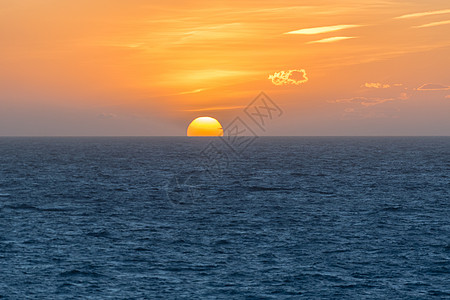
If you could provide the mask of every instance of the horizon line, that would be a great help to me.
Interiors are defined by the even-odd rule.
[[[197,136],[175,135],[91,135],[93,136],[85,135],[35,135],[37,136],[29,135],[0,135],[0,139],[3,138],[161,138],[165,137],[170,138],[222,138],[228,136]],[[262,135],[258,136],[258,134],[256,137],[261,138],[272,137],[450,137],[450,135]],[[255,137],[256,136],[251,135],[241,135],[238,137]]]

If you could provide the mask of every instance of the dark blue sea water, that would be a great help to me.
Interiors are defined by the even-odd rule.
[[[450,298],[450,138],[439,137],[307,138],[267,138],[258,139],[238,156],[215,138],[0,138],[0,299],[34,299],[303,299],[434,299]]]

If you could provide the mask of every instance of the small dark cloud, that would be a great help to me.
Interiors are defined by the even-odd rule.
[[[118,116],[112,113],[102,113],[98,115],[98,118],[103,119],[112,119],[117,117]]]

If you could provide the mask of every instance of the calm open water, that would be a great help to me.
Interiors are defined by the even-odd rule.
[[[409,137],[397,138],[258,138],[240,157],[231,152],[219,139],[197,138],[0,138],[0,299],[65,299],[69,298],[102,299],[335,299],[411,299],[450,298],[450,138],[438,137],[416,138]],[[212,141],[221,152],[220,157],[206,150]]]

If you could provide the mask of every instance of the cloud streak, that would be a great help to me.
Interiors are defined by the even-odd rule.
[[[403,86],[403,84],[397,83],[393,84],[389,84],[376,82],[369,82],[371,83],[366,82],[365,84],[360,87],[370,88],[381,89],[386,89],[395,87],[399,87]]]
[[[205,88],[199,88],[201,89],[197,89],[189,91],[181,92],[176,95],[179,95],[192,94],[199,93],[206,90]]]
[[[419,91],[437,91],[450,90],[450,86],[447,86],[439,84],[424,84],[416,89]]]
[[[335,26],[330,26],[318,27],[308,28],[291,31],[284,33],[285,34],[294,34],[311,35],[325,33],[332,32],[349,28],[359,27],[362,25],[333,25]]]
[[[328,43],[340,41],[349,39],[353,39],[357,37],[347,37],[343,36],[341,37],[335,37],[325,38],[320,40],[312,41],[311,41],[306,44],[323,43]]]
[[[439,10],[433,11],[423,12],[408,14],[396,17],[394,18],[396,19],[400,19],[413,18],[427,16],[433,15],[444,14],[450,13],[450,9],[446,9],[444,10]]]
[[[299,69],[297,70],[292,70],[276,72],[272,75],[269,75],[268,79],[272,81],[273,84],[278,86],[285,85],[299,85],[308,81],[308,78],[305,70],[303,69]]]
[[[336,103],[344,103],[355,104],[359,104],[366,107],[373,106],[387,102],[393,101],[397,99],[395,98],[376,98],[358,97],[354,97],[352,98],[340,99],[333,101]]]
[[[450,20],[445,20],[447,21],[442,21],[429,23],[417,26],[413,26],[413,28],[425,28],[437,26],[442,25],[450,24]]]

